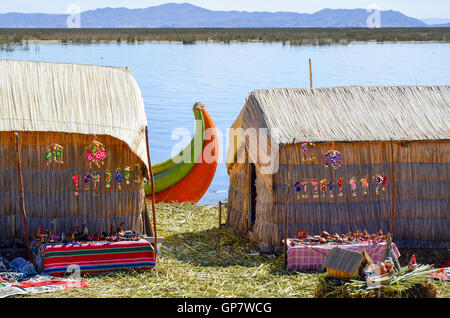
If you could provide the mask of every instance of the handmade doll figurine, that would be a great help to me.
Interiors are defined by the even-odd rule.
[[[97,174],[97,172],[94,172],[94,174],[92,176],[94,183],[94,195],[97,196],[99,195],[97,185],[100,181],[100,175]]]
[[[105,170],[105,178],[106,186],[105,184],[106,189],[109,189],[111,186],[111,182],[112,174],[110,170]]]
[[[294,184],[297,194],[297,200],[300,200],[300,196],[301,188],[300,182],[296,182],[295,185]]]
[[[318,194],[319,189],[318,186],[318,182],[314,180],[309,181],[314,188],[313,198],[315,199],[319,198],[319,192]]]
[[[363,191],[363,195],[367,195],[368,193],[368,185],[367,176],[364,176],[361,180]]]
[[[131,169],[130,167],[126,167],[124,170],[125,183],[128,185],[129,183],[130,185],[130,180],[129,180],[131,176],[131,172],[130,174]]]
[[[72,180],[75,186],[74,196],[75,194],[75,196],[79,196],[79,184],[80,174],[75,174],[74,176],[73,174]]]
[[[326,197],[326,193],[328,189],[328,180],[326,179],[321,179],[320,182],[320,190],[322,193],[322,198],[325,198]]]
[[[376,195],[379,195],[379,188],[383,181],[383,177],[379,174],[376,174],[373,178],[376,184]]]
[[[85,182],[84,189],[86,191],[88,191],[90,188],[89,184],[91,179],[91,174],[87,174],[85,175],[84,176],[84,184]]]
[[[341,197],[345,196],[344,195],[342,191],[343,191],[343,177],[341,177],[336,181],[338,182],[336,182],[339,188],[339,192],[338,196]]]
[[[387,177],[388,176],[384,175],[382,183],[382,191],[384,192],[386,191]]]
[[[302,199],[306,199],[310,197],[309,196],[307,189],[307,186],[309,182],[308,180],[302,180],[301,183],[300,183],[303,188],[303,190]]]
[[[123,180],[123,171],[121,169],[117,168],[115,173],[115,177],[117,184],[118,189],[120,192],[121,188],[121,184]]]
[[[301,143],[301,146],[303,158],[304,161],[312,161],[316,159],[315,154],[315,144],[308,142],[305,142]]]
[[[352,177],[349,182],[350,185],[352,190],[352,197],[356,197],[357,196],[356,189],[357,185],[357,181],[355,177]]]

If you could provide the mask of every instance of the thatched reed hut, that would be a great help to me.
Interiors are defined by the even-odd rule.
[[[111,189],[105,187],[105,169],[123,169],[130,165],[139,164],[144,174],[148,168],[145,133],[147,122],[143,101],[138,85],[128,69],[120,68],[65,64],[0,60],[0,241],[24,239],[24,223],[22,219],[15,136],[17,131],[19,139],[24,191],[24,200],[30,237],[40,226],[56,233],[64,232],[69,233],[75,224],[81,227],[85,223],[92,234],[108,231],[111,225],[115,227],[122,222],[126,224],[124,228],[145,233],[150,227],[145,212],[145,201],[143,184],[134,182],[126,185],[124,180],[120,191],[112,173]],[[94,135],[105,145],[107,154],[104,165],[99,168],[90,168],[86,159],[86,147],[92,142]],[[90,189],[86,192],[81,176],[79,196],[75,196],[72,177],[76,174],[89,174],[95,170],[100,176],[100,181],[97,185],[98,196],[93,194],[94,182],[90,181]],[[64,163],[46,166],[47,146],[55,141],[63,147]]]
[[[428,247],[448,247],[450,243],[450,207],[449,203],[450,167],[450,86],[430,87],[347,87],[304,89],[282,89],[260,90],[251,93],[244,107],[232,127],[236,129],[231,131],[227,167],[230,178],[228,224],[238,232],[245,233],[262,245],[281,246],[284,235],[284,224],[287,223],[287,236],[292,237],[301,230],[314,235],[324,231],[342,233],[366,229],[373,233],[381,229],[386,233],[390,231],[393,222],[393,236],[396,243],[405,246]],[[279,168],[271,161],[272,169],[268,169],[268,164],[249,143],[248,128],[264,128],[272,148],[278,157]],[[302,198],[303,186],[298,194],[294,183],[304,180],[322,179],[334,180],[334,197],[330,198],[329,187],[324,198],[319,190],[319,198],[313,198],[314,187],[309,183],[306,188],[309,198]],[[323,155],[330,150],[334,141],[334,149],[342,154],[342,166],[336,169],[324,167]],[[315,143],[316,160],[303,160],[301,142]],[[376,195],[375,185],[371,179],[378,174],[386,176],[385,191]],[[360,179],[369,175],[368,193],[364,194]],[[343,176],[343,197],[338,196],[339,189],[336,185],[336,179]],[[356,175],[357,186],[354,198],[349,180]],[[283,221],[287,205],[287,222]],[[287,198],[286,193],[289,184],[291,189]]]

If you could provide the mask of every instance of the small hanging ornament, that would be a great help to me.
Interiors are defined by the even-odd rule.
[[[302,155],[304,161],[312,161],[316,159],[315,152],[315,144],[313,143],[307,142],[303,142],[299,145],[301,145]]]
[[[338,197],[342,197],[344,196],[343,189],[343,177],[341,177],[336,181],[338,182],[336,182],[339,188],[339,192]]]
[[[367,176],[364,176],[361,180],[363,191],[363,195],[367,195],[368,193],[368,183]]]
[[[88,146],[86,150],[86,159],[88,163],[91,170],[94,163],[99,169],[104,163],[104,159],[106,158],[106,149],[104,145],[99,141],[97,139],[96,135],[94,135],[94,140]]]
[[[84,177],[84,190],[87,191],[90,189],[90,185],[89,185],[91,178],[91,174],[85,174]]]
[[[309,197],[308,191],[307,190],[307,186],[309,182],[308,180],[302,180],[300,183],[303,188],[302,200],[303,199],[308,199]]]
[[[95,172],[94,173],[92,176],[94,183],[94,196],[98,196],[99,194],[97,184],[100,183],[100,175]]]
[[[79,180],[81,175],[80,174],[76,174],[72,176],[72,180],[75,186],[74,195],[78,197],[79,195]]]
[[[382,183],[382,191],[385,192],[386,190],[387,181],[387,177],[388,176],[384,175]]]
[[[376,184],[376,195],[379,195],[379,188],[383,181],[383,177],[379,174],[376,174],[373,178]]]
[[[63,157],[63,146],[60,145],[56,143],[56,139],[54,136],[54,143],[50,144],[47,148],[47,152],[45,155],[46,162],[47,166],[48,166],[54,163],[61,164],[65,163],[64,162]]]
[[[318,182],[314,180],[309,181],[314,188],[313,197],[313,199],[315,199],[319,198],[319,193]]]
[[[117,168],[115,172],[115,179],[118,184],[117,185],[119,192],[121,189],[121,184],[123,180],[123,171],[121,169]]]
[[[105,178],[106,186],[105,184],[106,189],[112,188],[111,187],[111,182],[112,174],[111,170],[105,170]]]
[[[329,198],[332,199],[334,198],[334,195],[333,190],[335,186],[334,184],[334,180],[331,180],[328,184],[329,194]]]
[[[328,180],[326,179],[321,179],[320,182],[320,190],[322,193],[322,198],[326,198],[326,193],[328,189]]]
[[[131,167],[126,167],[124,170],[125,183],[128,185],[130,184],[131,171]]]
[[[295,185],[294,184],[297,194],[296,196],[297,200],[300,200],[300,196],[301,188],[300,182],[296,182]]]
[[[141,169],[139,164],[137,164],[133,167],[135,167],[134,171],[135,173],[135,178],[134,182],[139,183],[143,182],[142,181],[141,177],[142,175]]]
[[[330,165],[331,166],[335,169],[340,168],[342,163],[341,160],[341,153],[335,150],[334,149],[334,140],[332,143],[332,147],[324,156],[324,164],[327,169]]]
[[[357,186],[357,182],[356,177],[352,177],[349,182],[350,185],[352,190],[352,197],[356,197],[357,195],[356,190]]]

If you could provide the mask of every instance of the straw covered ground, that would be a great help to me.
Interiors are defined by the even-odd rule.
[[[164,242],[160,247],[160,257],[157,262],[157,270],[143,273],[127,271],[88,276],[84,276],[91,288],[85,288],[19,297],[57,298],[62,297],[191,297],[199,298],[206,297],[224,298],[229,297],[246,297],[250,298],[267,297],[314,297],[320,282],[318,273],[288,272],[283,269],[283,256],[259,255],[255,246],[243,237],[235,235],[225,228],[218,229],[218,211],[216,207],[194,206],[187,204],[178,205],[158,204],[157,211],[158,235],[164,237]],[[439,297],[450,297],[450,290],[447,285],[437,284]],[[226,215],[222,215],[225,223]]]

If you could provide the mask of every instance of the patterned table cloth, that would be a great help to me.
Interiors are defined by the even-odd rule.
[[[331,245],[327,244],[321,245],[304,245],[296,243],[293,247],[289,244],[293,241],[288,238],[288,249],[287,253],[288,265],[287,264],[288,270],[321,270],[328,254],[336,245]],[[386,243],[380,243],[372,245],[362,243],[358,244],[339,245],[339,247],[356,251],[360,251],[365,250],[370,256],[375,263],[382,261],[382,257],[385,251]],[[392,249],[399,258],[400,254],[395,244],[392,242]]]
[[[145,240],[141,240],[135,241],[128,241],[110,242],[106,241],[94,242],[85,242],[62,244],[42,244],[38,249],[38,254],[36,257],[36,263],[38,263],[44,273],[56,276],[62,276],[68,272],[68,267],[73,268],[79,267],[80,274],[87,273],[92,273],[115,270],[132,268],[142,270],[149,270],[155,268],[155,255],[153,246]],[[72,268],[69,272],[73,272]]]

